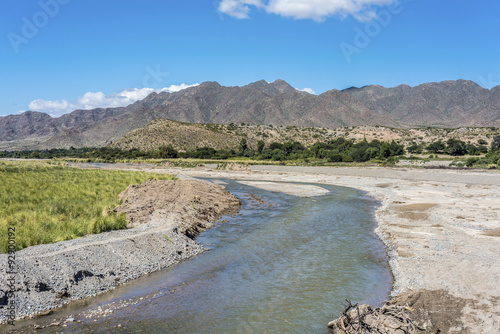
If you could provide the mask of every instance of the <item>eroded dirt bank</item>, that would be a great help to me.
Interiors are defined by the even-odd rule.
[[[114,210],[120,213],[125,213],[130,229],[99,234],[53,244],[30,247],[16,253],[15,295],[16,319],[38,314],[61,306],[75,300],[99,294],[140,276],[156,271],[203,252],[203,248],[193,240],[198,234],[207,229],[223,214],[236,214],[240,207],[240,201],[221,186],[206,181],[190,180],[164,181],[150,180],[140,185],[130,186],[119,195],[124,202]],[[6,309],[10,301],[5,292],[9,290],[6,280],[1,280],[0,285],[0,323],[8,321]],[[0,271],[6,272],[7,255],[3,253],[0,257]]]

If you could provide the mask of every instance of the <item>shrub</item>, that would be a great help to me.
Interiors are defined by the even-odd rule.
[[[475,163],[478,163],[476,162],[480,159],[473,157],[471,157],[467,159],[465,165],[468,167],[473,167]]]

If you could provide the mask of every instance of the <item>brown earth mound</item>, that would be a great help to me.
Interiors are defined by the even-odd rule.
[[[154,213],[166,215],[173,213],[180,213],[184,217],[192,216],[199,220],[199,225],[186,224],[185,229],[189,231],[187,235],[193,238],[204,229],[209,228],[214,221],[223,214],[235,214],[239,208],[241,202],[221,186],[207,181],[191,180],[182,180],[166,181],[150,180],[138,185],[131,185],[118,196],[124,202],[114,210],[119,214],[126,213],[128,227],[133,227],[150,222]]]

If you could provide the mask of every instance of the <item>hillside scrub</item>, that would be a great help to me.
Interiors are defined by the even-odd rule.
[[[113,214],[112,209],[119,205],[118,195],[131,184],[139,184],[152,178],[164,180],[175,179],[171,175],[124,171],[94,170],[85,170],[67,167],[63,164],[35,161],[25,162],[0,162],[0,206],[3,214],[0,218],[0,228],[3,232],[0,239],[0,252],[5,253],[8,248],[7,232],[9,227],[15,227],[15,241],[17,250],[36,245],[57,242],[112,230],[123,229],[127,226],[125,216]]]

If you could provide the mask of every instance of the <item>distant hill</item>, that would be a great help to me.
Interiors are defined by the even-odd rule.
[[[0,150],[61,148],[108,145],[119,140],[131,131],[142,127],[159,118],[189,123],[240,124],[286,126],[321,127],[332,129],[349,126],[384,126],[402,128],[423,126],[446,127],[475,126],[500,126],[500,86],[487,91],[471,81],[460,80],[426,84],[411,88],[404,85],[393,88],[374,86],[329,91],[317,96],[297,90],[281,79],[271,83],[262,80],[242,87],[224,87],[215,82],[209,82],[174,93],[153,93],[142,100],[123,108],[103,108],[91,110],[80,110],[55,118],[43,113],[28,111],[22,114],[0,117]]]
[[[178,151],[192,150],[201,147],[210,147],[218,150],[223,149],[236,149],[242,138],[246,139],[249,146],[255,149],[259,140],[263,140],[267,147],[273,142],[298,141],[307,147],[317,142],[325,142],[340,137],[352,139],[358,142],[363,140],[396,141],[406,146],[416,143],[426,145],[434,141],[441,140],[446,141],[451,138],[458,139],[477,145],[481,140],[490,145],[494,136],[500,135],[500,128],[469,128],[447,129],[428,128],[408,129],[400,129],[377,126],[346,127],[333,129],[290,126],[202,124],[184,123],[163,119],[158,119],[143,127],[132,131],[119,140],[115,142],[110,146],[125,149],[155,150],[164,145],[171,145]]]
[[[164,145],[171,145],[177,150],[184,151],[196,149],[198,147],[210,147],[218,150],[223,149],[232,149],[237,147],[242,137],[228,132],[215,130],[216,128],[208,128],[203,124],[194,124],[184,123],[163,119],[158,119],[145,126],[130,132],[112,145],[114,147],[125,149],[155,150]]]
[[[158,119],[143,127],[132,131],[111,145],[118,148],[148,150],[157,149],[161,146],[170,144],[177,150],[183,151],[195,149],[201,147],[209,147],[228,150],[237,148],[242,138],[246,139],[249,146],[253,148],[257,148],[257,143],[260,139],[268,145],[274,142],[297,141],[307,145],[320,141],[326,141],[335,138],[336,134],[334,130],[322,128],[308,128],[292,126],[246,125],[236,125],[183,123],[165,119]]]

